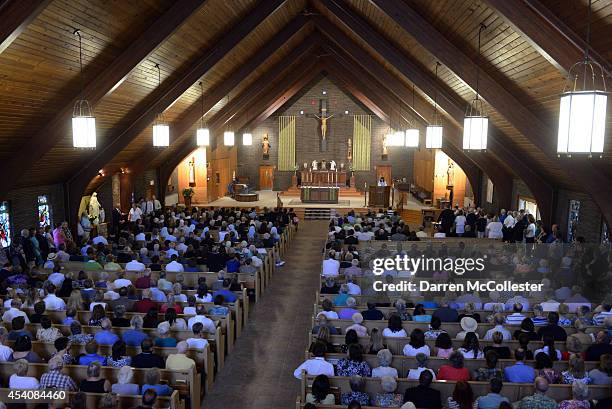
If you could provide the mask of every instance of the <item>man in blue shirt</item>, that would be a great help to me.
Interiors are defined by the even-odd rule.
[[[109,330],[112,328],[111,322],[108,318],[104,318],[101,322],[102,331],[95,333],[94,339],[98,344],[103,345],[113,345],[115,342],[120,340],[118,336]]]
[[[106,357],[97,354],[98,348],[97,342],[92,340],[85,345],[86,354],[81,355],[78,359],[78,365],[88,365],[93,362],[98,361],[102,366],[106,365]]]
[[[519,347],[515,352],[515,357],[516,361],[517,361],[515,365],[509,366],[504,369],[504,376],[507,381],[514,383],[533,383],[535,378],[535,372],[533,367],[526,365],[524,361],[525,357],[525,350]]]
[[[140,346],[144,339],[148,338],[148,335],[142,332],[143,320],[142,316],[136,315],[131,318],[130,323],[132,328],[124,332],[122,336],[124,342],[129,346]]]
[[[509,402],[508,398],[499,394],[503,386],[502,381],[498,378],[492,378],[490,382],[490,388],[491,392],[484,396],[482,396],[477,399],[477,409],[497,409],[502,401]]]
[[[231,303],[236,302],[237,298],[235,294],[231,291],[230,292],[229,288],[231,284],[231,280],[227,278],[223,280],[223,288],[213,293],[213,299],[214,299],[219,295],[223,296],[224,300],[229,303]]]

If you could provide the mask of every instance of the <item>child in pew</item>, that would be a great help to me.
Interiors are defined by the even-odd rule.
[[[65,365],[71,365],[75,362],[75,358],[71,355],[70,350],[71,344],[70,340],[66,337],[59,337],[54,342],[54,346],[56,350],[52,355],[51,359],[56,356],[60,356]]]

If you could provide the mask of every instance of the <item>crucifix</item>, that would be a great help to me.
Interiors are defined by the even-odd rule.
[[[328,124],[328,120],[332,118],[336,114],[330,114],[328,110],[328,104],[329,100],[326,98],[322,99],[319,99],[319,114],[306,115],[315,118],[319,121],[320,141],[320,151],[323,152],[327,151],[327,138]]]

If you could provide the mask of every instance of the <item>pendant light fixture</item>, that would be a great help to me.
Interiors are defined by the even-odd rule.
[[[156,117],[154,122],[153,129],[153,147],[158,148],[165,148],[169,146],[169,126],[165,120],[163,112],[159,112]],[[161,72],[159,64],[154,64],[158,71],[158,88],[161,84]]]
[[[463,150],[486,150],[487,146],[488,126],[489,119],[486,115],[484,103],[479,96],[479,67],[476,63],[476,93],[475,97],[468,106],[466,110],[466,114],[464,119],[463,136]],[[481,56],[481,32],[486,29],[485,25],[481,22],[478,33],[478,55]]]
[[[439,123],[439,118],[437,110],[437,83],[436,88],[434,94],[434,110],[432,123],[426,127],[426,149],[442,149],[443,130],[443,126]],[[438,79],[438,68],[440,64],[439,62],[436,62],[435,70],[435,74],[436,84]]]
[[[234,142],[235,136],[234,138],[234,133],[229,126],[229,120],[228,123],[225,133],[224,131],[224,146],[228,146],[229,147],[234,146]],[[227,102],[226,107],[229,103],[229,94],[227,97]]]
[[[80,84],[80,93],[79,100],[76,101],[73,110],[72,122],[73,148],[96,149],[96,134],[95,119],[92,108],[89,103],[85,98],[84,93],[83,68],[82,55],[82,40],[80,30],[76,29],[73,34],[78,37],[79,45]]]
[[[419,146],[420,133],[418,128],[415,126],[413,112],[414,114],[415,90],[414,83],[412,86],[412,107],[411,105],[412,110],[411,115],[413,118],[413,120],[408,122],[407,130],[406,128],[405,133],[405,146],[411,148],[418,148]]]
[[[589,0],[585,54],[583,60],[576,63],[570,68],[565,86],[560,99],[559,125],[557,151],[559,155],[564,154],[570,155],[575,153],[588,154],[590,158],[594,152],[601,157],[604,150],[604,146],[606,122],[607,96],[606,80],[602,66],[597,61],[592,61],[589,55],[591,31],[591,19],[592,7],[591,0]]]
[[[210,132],[204,121],[205,112],[204,103],[204,93],[203,86],[202,82],[198,82],[201,89],[201,112],[200,125],[196,132],[196,142],[197,146],[201,147],[205,147],[210,145]]]

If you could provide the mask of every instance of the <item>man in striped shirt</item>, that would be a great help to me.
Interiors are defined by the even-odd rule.
[[[523,305],[519,303],[515,303],[513,306],[513,313],[506,316],[506,323],[509,325],[520,325],[524,318],[527,318],[522,314],[523,306]]]

